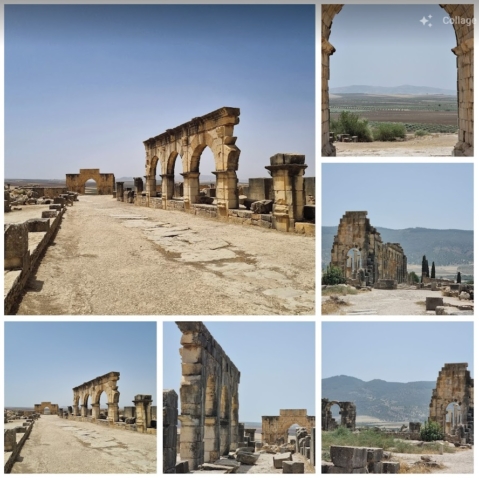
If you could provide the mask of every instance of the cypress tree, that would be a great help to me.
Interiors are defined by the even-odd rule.
[[[434,261],[433,261],[431,269],[431,278],[435,278],[435,265]]]
[[[457,274],[457,280],[456,280],[459,285],[461,282],[461,275],[459,271]]]

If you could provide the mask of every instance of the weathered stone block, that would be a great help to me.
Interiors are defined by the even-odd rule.
[[[426,311],[429,310],[435,310],[437,306],[443,306],[443,298],[441,297],[426,297]]]
[[[46,218],[36,218],[34,219],[29,219],[26,223],[29,232],[46,232],[49,230],[50,226],[50,219]]]
[[[276,469],[282,468],[282,463],[285,461],[292,461],[292,456],[291,452],[287,452],[289,453],[278,454],[273,457],[273,460],[274,468],[278,468]]]
[[[305,473],[304,472],[304,464],[303,462],[283,461],[283,474]]]
[[[382,460],[383,456],[383,449],[381,448],[368,448],[367,451],[367,461],[368,463],[373,462],[378,462]]]
[[[376,462],[372,462],[368,463],[368,472],[371,474],[382,474],[383,472],[383,465],[381,461],[374,461]]]
[[[5,429],[4,432],[4,452],[11,452],[15,450],[17,444],[16,439],[16,429]]]
[[[398,462],[382,462],[383,468],[383,469],[382,473],[386,473],[395,474],[399,473],[400,465]]]
[[[271,200],[260,200],[251,204],[251,211],[256,214],[269,214],[272,212],[273,206],[273,201]]]
[[[54,210],[48,210],[46,211],[42,211],[42,218],[54,218],[58,215],[58,211]]]
[[[4,269],[22,269],[28,264],[28,229],[26,223],[17,223],[13,224],[6,224],[4,227]]]
[[[279,153],[270,157],[270,165],[290,165],[294,164],[297,165],[301,165],[305,164],[305,155],[290,153]]]
[[[335,466],[344,468],[348,469],[352,469],[366,467],[367,461],[367,448],[358,447],[340,446],[334,446],[334,445],[330,447],[330,453],[331,459]]]
[[[244,451],[239,451],[236,456],[236,460],[243,464],[250,465],[254,465],[259,458],[260,454],[259,453],[257,454]]]
[[[177,463],[176,462],[175,470],[177,474],[182,473],[189,473],[188,461],[182,461]]]

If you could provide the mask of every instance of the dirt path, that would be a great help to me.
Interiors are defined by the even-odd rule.
[[[445,453],[442,455],[437,454],[431,455],[427,455],[434,461],[444,466],[446,468],[439,469],[435,469],[433,473],[444,474],[455,474],[474,473],[474,449],[466,449],[464,450],[459,450],[454,453]],[[406,454],[394,453],[392,461],[398,461],[400,460],[412,464],[415,462],[420,460],[421,455],[413,454]]]
[[[158,210],[121,203],[108,196],[80,196],[80,201],[68,208],[54,242],[48,249],[19,306],[17,314],[44,315],[67,314],[79,315],[132,314],[197,315],[314,314],[315,238],[251,227],[246,227],[214,221],[180,212]]]
[[[457,141],[457,134],[435,134],[422,137],[418,137],[408,141],[392,142],[372,142],[350,143],[335,142],[336,152],[337,156],[385,156],[389,157],[400,156],[452,156],[452,151]]]
[[[426,313],[425,302],[426,297],[442,297],[444,302],[453,305],[473,305],[473,301],[462,301],[455,297],[443,297],[441,291],[421,290],[387,290],[373,289],[372,291],[359,293],[355,295],[343,295],[339,297],[350,305],[341,306],[339,314],[354,315],[435,315],[433,311]],[[326,301],[329,297],[323,295],[322,302]],[[460,312],[464,314],[472,314],[472,312]]]
[[[30,437],[26,440],[20,455],[21,461],[16,461],[10,473],[156,473],[157,467],[157,437],[152,435],[113,429],[98,425],[87,423],[82,423],[66,420],[54,415],[50,416],[45,415],[35,422]]]

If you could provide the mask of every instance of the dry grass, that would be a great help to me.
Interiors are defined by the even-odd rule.
[[[338,285],[334,286],[329,286],[323,290],[322,291],[322,295],[324,296],[339,295],[354,295],[358,294],[358,290],[356,288],[344,285]]]
[[[432,467],[428,465],[421,462],[413,464],[410,464],[406,462],[400,460],[400,467],[399,474],[422,474],[435,473],[439,469],[446,468],[441,464],[437,467]]]

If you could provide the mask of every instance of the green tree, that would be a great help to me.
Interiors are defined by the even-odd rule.
[[[330,131],[336,135],[339,134],[348,134],[351,136],[357,136],[359,142],[372,142],[372,135],[367,119],[360,119],[359,115],[346,111],[342,111],[337,120],[330,120]]]
[[[442,440],[444,436],[441,425],[437,422],[433,422],[425,421],[424,425],[421,427],[420,434],[421,440],[425,441],[429,441]]]
[[[323,271],[322,280],[322,285],[335,285],[345,283],[346,280],[340,267],[334,266],[328,266],[326,270],[327,271]]]
[[[461,283],[461,273],[459,272],[458,271],[457,276],[456,282],[459,284]]]
[[[434,261],[433,261],[431,269],[431,278],[436,278],[435,275],[435,265]]]

